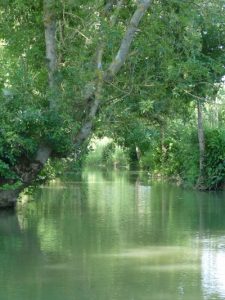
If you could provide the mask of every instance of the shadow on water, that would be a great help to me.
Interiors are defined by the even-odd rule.
[[[20,233],[20,228],[18,222],[18,217],[16,212],[13,208],[13,210],[6,210],[0,211],[0,234],[1,238],[4,236],[12,235],[16,235]]]

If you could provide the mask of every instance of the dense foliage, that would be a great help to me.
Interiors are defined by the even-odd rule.
[[[0,141],[0,183],[3,189],[14,189],[31,183],[35,177],[33,165],[41,147],[49,148],[49,158],[78,157],[87,146],[90,134],[84,135],[84,130],[95,131],[98,137],[107,136],[113,139],[117,145],[124,147],[131,159],[139,161],[145,168],[172,176],[176,176],[195,184],[200,172],[198,167],[199,153],[197,132],[204,129],[195,127],[196,117],[196,106],[212,107],[221,85],[224,74],[225,56],[225,0],[207,1],[203,0],[187,1],[168,0],[146,1],[100,1],[73,1],[63,0],[59,1],[39,0],[34,3],[26,0],[3,0],[0,5],[0,16],[2,21],[0,27],[0,90],[1,118]],[[204,188],[219,188],[224,180],[224,140],[223,129],[219,128],[224,126],[224,113],[220,109],[220,121],[216,115],[211,115],[217,125],[205,131],[204,176]],[[54,35],[57,55],[56,60],[57,66],[53,71],[46,66],[45,52],[48,45],[46,41],[46,29],[50,24],[54,29],[54,19],[56,24]],[[148,10],[141,23],[132,29],[131,16],[137,14],[142,5],[149,5]],[[127,27],[130,34],[135,31],[122,64],[118,67],[119,56],[124,48],[123,41],[130,37],[126,33]],[[103,160],[108,161],[114,151],[111,143],[104,151]],[[76,142],[81,135],[85,137]],[[27,181],[28,173],[31,179]]]

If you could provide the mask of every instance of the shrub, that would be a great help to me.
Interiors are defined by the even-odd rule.
[[[220,188],[225,181],[225,129],[223,128],[220,128],[216,129],[207,129],[206,132],[206,146],[205,169],[205,182],[208,189],[216,189]]]

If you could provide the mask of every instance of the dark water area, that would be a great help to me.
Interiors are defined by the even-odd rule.
[[[28,197],[19,204],[16,213],[0,213],[0,300],[150,300],[180,300],[225,299],[225,192],[211,192],[207,193],[181,189],[167,183],[151,181],[145,173],[131,172],[100,172],[86,171],[80,176],[70,176],[44,186],[35,193],[33,200]]]

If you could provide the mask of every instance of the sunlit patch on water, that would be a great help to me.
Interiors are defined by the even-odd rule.
[[[101,256],[107,256],[121,258],[145,258],[164,257],[176,257],[174,258],[180,257],[184,257],[187,259],[192,260],[196,260],[199,256],[199,250],[188,247],[172,246],[161,246],[159,247],[146,247],[142,248],[126,249],[126,250],[122,252],[101,254]]]
[[[203,240],[202,261],[202,285],[204,289],[205,293],[206,299],[218,299],[216,297],[220,297],[219,299],[225,299],[225,253],[224,249],[225,243],[225,237],[220,237],[210,241],[206,239]]]
[[[141,271],[147,272],[148,271],[153,272],[151,271],[164,272],[178,272],[193,271],[197,271],[199,270],[199,266],[196,264],[169,264],[165,265],[152,265],[140,266],[139,269]]]
[[[139,248],[127,249],[121,252],[115,253],[99,254],[98,257],[101,258],[116,259],[125,263],[128,263],[130,268],[138,272],[144,273],[147,272],[161,272],[178,273],[197,272],[201,270],[201,257],[200,252],[198,248],[185,247],[179,246],[162,246],[156,247],[145,247]]]

